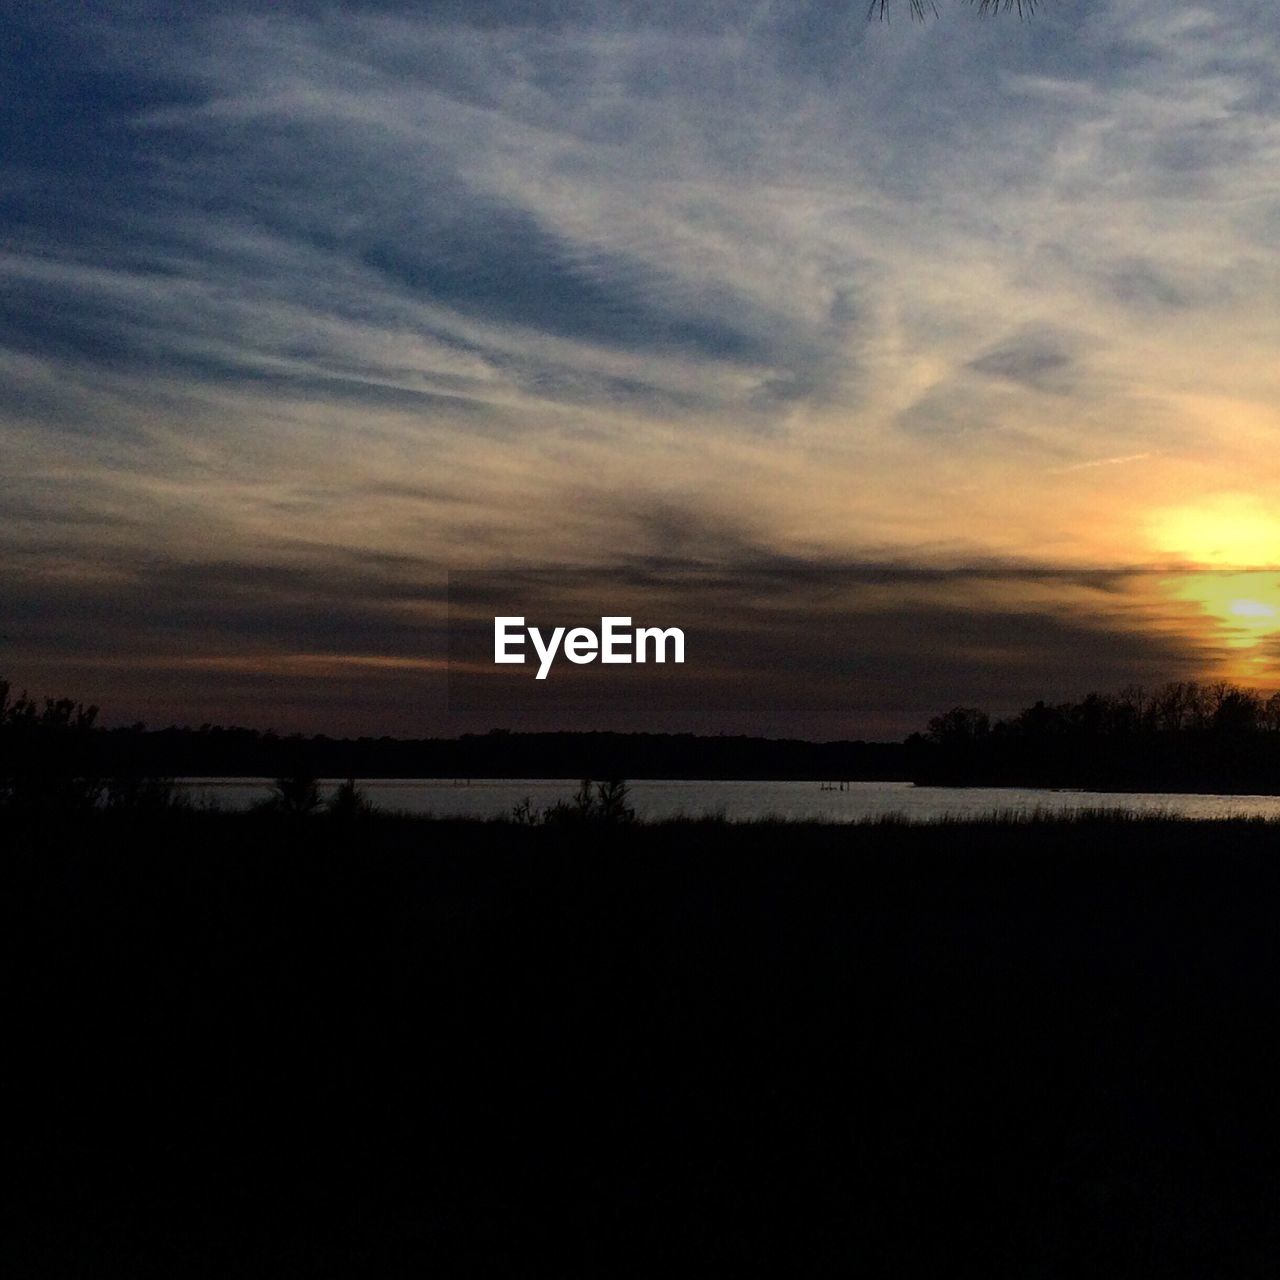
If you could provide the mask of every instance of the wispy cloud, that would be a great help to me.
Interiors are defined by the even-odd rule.
[[[281,611],[246,606],[238,632],[171,598],[174,626],[235,651],[280,627],[311,644],[326,624],[352,653],[411,652],[417,619],[343,608],[366,595],[349,557],[409,557],[419,586],[437,590],[447,568],[538,559],[622,563],[640,547],[698,542],[795,561],[869,555],[928,561],[1009,557],[1125,565],[1166,554],[1147,540],[1145,504],[1183,507],[1216,490],[1280,497],[1280,468],[1263,449],[1277,428],[1279,60],[1271,6],[1255,0],[1209,10],[1185,0],[1092,0],[1041,7],[1033,22],[979,22],[960,10],[926,25],[866,23],[857,8],[804,0],[686,4],[591,0],[548,6],[460,3],[217,7],[217,13],[121,3],[68,11],[17,3],[6,48],[0,405],[6,448],[0,550],[43,620],[41,635],[71,653],[143,563],[236,565],[236,599],[253,572]],[[343,586],[290,615],[288,574],[323,575]]]

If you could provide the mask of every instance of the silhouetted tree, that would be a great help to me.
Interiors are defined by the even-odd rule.
[[[990,732],[991,724],[989,715],[980,709],[967,707],[957,707],[930,720],[928,724],[928,739],[947,749],[970,747],[984,740]]]
[[[42,706],[24,692],[14,699],[10,682],[0,679],[0,803],[22,810],[47,814],[69,815],[95,807],[104,791],[96,749],[98,742],[94,729],[98,709],[70,699],[45,699]]]
[[[1268,732],[1280,732],[1280,692],[1275,692],[1263,704],[1260,719],[1260,728]]]
[[[1212,728],[1219,733],[1246,734],[1255,732],[1260,726],[1263,710],[1263,700],[1256,692],[1228,685],[1215,685],[1212,696]]]
[[[913,775],[919,779],[954,782],[1185,789],[1274,791],[1280,787],[1280,757],[1274,735],[1280,731],[1280,694],[1265,696],[1227,681],[1208,683],[1177,680],[1149,692],[1133,685],[1114,695],[1094,692],[1077,701],[1051,705],[1041,701],[993,724],[976,708],[956,708],[930,721],[927,734],[910,740]]]

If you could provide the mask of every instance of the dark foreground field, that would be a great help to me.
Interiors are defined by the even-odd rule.
[[[1280,1252],[1279,986],[1280,829],[1272,825],[1099,821],[933,828],[697,825],[540,827],[172,813],[21,835],[0,860],[6,949],[3,1147],[21,1182],[0,1223],[4,1273],[17,1277],[638,1276],[698,1275],[1271,1276]]]

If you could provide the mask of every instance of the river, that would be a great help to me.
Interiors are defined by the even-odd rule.
[[[1022,788],[960,788],[917,786],[906,782],[850,782],[844,790],[816,781],[637,780],[631,784],[629,801],[639,818],[651,820],[716,815],[739,821],[770,817],[845,822],[895,815],[914,821],[981,818],[997,814],[1021,814],[1103,808],[1134,813],[1159,813],[1204,820],[1256,815],[1280,819],[1280,796],[1092,792]],[[501,817],[528,797],[535,811],[574,795],[577,782],[542,779],[510,780],[368,779],[357,784],[377,809],[440,816]],[[270,780],[187,778],[179,784],[193,799],[228,809],[244,809],[270,795]],[[338,782],[330,779],[321,784],[321,795],[328,795]]]

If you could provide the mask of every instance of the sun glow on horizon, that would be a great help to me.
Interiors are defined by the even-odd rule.
[[[1149,520],[1148,531],[1152,547],[1160,554],[1175,556],[1197,567],[1248,570],[1280,565],[1280,518],[1255,494],[1225,493],[1210,496],[1198,502],[1157,511]]]
[[[1225,676],[1271,685],[1280,680],[1280,567],[1280,520],[1256,493],[1230,492],[1208,495],[1194,502],[1155,511],[1148,521],[1147,531],[1152,549],[1162,555],[1175,557],[1191,570],[1162,580],[1161,587],[1170,599],[1192,605],[1205,630],[1202,638],[1227,652]]]
[[[1193,605],[1207,626],[1211,640],[1230,652],[1224,674],[1232,678],[1270,685],[1280,683],[1280,571],[1220,572],[1209,571],[1180,575],[1162,580],[1162,587],[1173,599]]]

